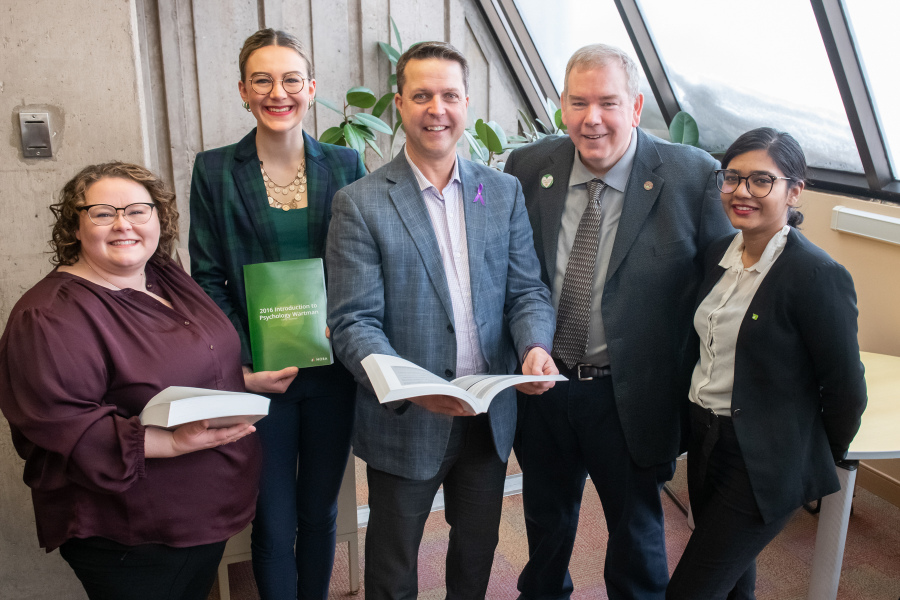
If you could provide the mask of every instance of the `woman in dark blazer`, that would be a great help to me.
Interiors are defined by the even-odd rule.
[[[315,87],[311,63],[297,39],[283,32],[264,29],[247,38],[240,54],[240,92],[245,108],[257,119],[257,127],[236,144],[197,154],[191,185],[190,253],[193,277],[230,318],[240,336],[246,388],[271,397],[270,414],[257,425],[263,448],[263,470],[251,542],[255,577],[262,599],[327,598],[334,556],[338,492],[348,457],[354,409],[355,382],[341,364],[299,370],[293,366],[277,372],[253,371],[252,366],[243,275],[244,264],[323,257],[334,192],[366,174],[357,151],[318,142],[302,130],[302,119],[314,101]]]
[[[803,217],[795,208],[805,181],[806,162],[800,145],[789,134],[762,127],[740,136],[724,155],[717,179],[724,209],[738,232],[712,244],[706,255],[706,278],[701,286],[694,324],[699,338],[700,358],[694,370],[690,393],[691,434],[688,452],[688,482],[695,529],[667,589],[668,599],[754,599],[757,554],[783,529],[796,507],[839,490],[834,463],[843,459],[858,429],[867,398],[857,339],[856,295],[850,273],[796,230]]]

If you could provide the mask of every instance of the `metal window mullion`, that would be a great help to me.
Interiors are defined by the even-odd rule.
[[[619,13],[646,75],[654,95],[667,125],[669,125],[676,114],[680,111],[680,107],[655,44],[636,0],[614,0]]]
[[[858,150],[869,188],[873,190],[880,190],[893,180],[887,148],[882,136],[877,115],[867,84],[864,71],[851,32],[845,9],[841,0],[810,0],[843,103]]]
[[[475,0],[493,34],[496,41],[533,116],[546,121],[550,125],[555,117],[547,112],[544,99],[549,97],[559,104],[559,96],[547,70],[512,0]]]

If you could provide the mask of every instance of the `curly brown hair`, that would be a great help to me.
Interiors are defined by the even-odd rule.
[[[157,210],[160,226],[160,236],[158,246],[151,259],[155,264],[164,264],[170,260],[178,234],[178,221],[179,215],[175,201],[175,195],[162,180],[145,168],[135,164],[115,161],[86,167],[63,186],[58,203],[51,205],[50,209],[56,219],[52,232],[50,243],[53,254],[49,261],[55,265],[71,265],[77,262],[81,249],[81,244],[76,235],[80,222],[80,216],[77,208],[85,203],[85,193],[91,185],[104,178],[119,178],[136,182],[147,190]]]

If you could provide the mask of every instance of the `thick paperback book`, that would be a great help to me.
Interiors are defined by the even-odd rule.
[[[509,387],[523,383],[545,381],[567,381],[563,375],[470,375],[448,381],[407,360],[394,356],[378,354],[371,354],[361,361],[380,403],[409,399],[413,397],[435,394],[447,395],[457,398],[469,414],[477,414],[487,412],[491,402],[498,393]]]
[[[269,399],[255,394],[187,387],[170,386],[153,397],[147,404],[139,416],[142,425],[173,429],[185,423],[209,419],[211,428],[221,428],[243,423],[252,424],[268,414]]]
[[[323,263],[321,259],[306,259],[244,265],[244,271],[253,371],[276,371],[292,365],[302,368],[333,364],[333,357],[330,341],[325,335],[327,309]]]

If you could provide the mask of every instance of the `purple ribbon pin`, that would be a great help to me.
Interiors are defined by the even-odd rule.
[[[482,194],[483,190],[483,184],[479,183],[476,196],[473,200],[474,203],[480,202],[483,206],[485,206],[485,202],[484,198]]]

